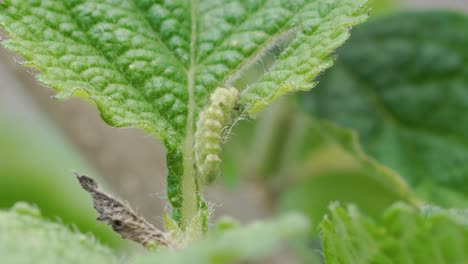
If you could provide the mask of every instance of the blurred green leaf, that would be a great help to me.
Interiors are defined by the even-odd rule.
[[[468,211],[447,210],[429,206],[419,210],[404,204],[398,203],[387,210],[381,217],[374,219],[360,213],[355,206],[350,206],[346,209],[337,204],[333,204],[330,208],[330,215],[325,218],[321,225],[321,231],[323,246],[323,251],[326,262],[336,264],[344,263],[348,264],[385,263],[431,263],[435,264],[458,263],[465,263],[468,258]]]
[[[117,258],[113,255],[112,251],[96,242],[94,238],[72,231],[60,224],[51,222],[43,219],[38,208],[32,206],[24,203],[17,203],[11,210],[5,211],[0,211],[0,262],[5,264],[10,263],[21,264],[38,263],[48,264],[71,263],[117,263]]]
[[[468,200],[466,194],[458,191],[453,190],[453,188],[439,185],[433,181],[428,180],[421,182],[418,186],[414,188],[414,192],[416,193],[419,198],[425,201],[436,201],[438,206],[441,206],[445,208],[450,208],[454,206],[461,208],[468,208]]]
[[[208,235],[208,237],[200,241],[197,241],[180,251],[166,250],[144,256],[138,257],[131,262],[133,263],[160,263],[183,264],[187,263],[198,264],[214,264],[237,263],[239,261],[254,260],[266,256],[281,244],[280,242],[294,237],[301,236],[308,227],[308,222],[302,215],[292,214],[288,214],[276,220],[265,222],[256,222],[244,227],[239,227],[232,225],[226,229],[221,229]]]
[[[91,232],[102,242],[114,247],[122,245],[122,241],[106,224],[98,223],[95,219],[97,215],[91,206],[92,202],[86,193],[82,192],[75,178],[72,174],[72,170],[83,172],[91,172],[77,154],[72,151],[70,146],[45,118],[34,120],[22,115],[15,115],[14,118],[22,120],[26,122],[18,122],[0,115],[0,208],[9,208],[18,201],[25,201],[39,206],[44,217],[51,219],[59,218],[65,225],[74,225],[83,233]]]
[[[357,204],[369,214],[374,215],[380,215],[385,208],[397,201],[404,201],[414,204],[419,204],[412,191],[398,174],[375,161],[362,152],[355,134],[345,129],[340,128],[330,123],[309,118],[303,117],[303,123],[307,132],[300,142],[301,147],[300,154],[296,158],[295,169],[285,174],[284,180],[280,180],[280,185],[284,187],[280,193],[280,210],[300,210],[307,213],[312,220],[316,222],[320,220],[325,213],[330,202],[337,201]],[[315,141],[321,137],[321,145],[314,143],[309,143],[308,140]]]
[[[344,127],[357,130],[365,151],[387,166],[397,171],[413,186],[417,189],[428,181],[433,182],[432,186],[439,186],[456,191],[465,196],[468,192],[468,115],[464,114],[468,111],[468,36],[465,31],[468,26],[468,15],[451,12],[433,11],[429,12],[411,12],[398,14],[372,21],[356,29],[350,41],[339,51],[336,65],[321,78],[319,86],[305,96],[303,102],[310,111],[318,117],[331,120]],[[448,204],[448,200],[440,201],[440,195],[431,196],[431,192],[420,191],[431,202]],[[452,199],[449,206],[464,206],[456,199]]]

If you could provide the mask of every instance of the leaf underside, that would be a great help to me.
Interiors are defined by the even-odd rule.
[[[351,206],[346,209],[334,203],[330,208],[330,215],[324,219],[321,225],[324,257],[327,263],[403,263],[433,263],[437,264],[454,263],[465,263],[468,258],[468,211],[447,210],[429,206],[420,209],[416,209],[404,204],[396,204],[390,208],[377,221],[361,214],[356,207]]]
[[[449,199],[445,198],[449,189],[458,193],[450,196],[462,195],[466,197],[468,190],[468,116],[464,113],[468,112],[468,38],[466,31],[468,24],[468,16],[458,13],[436,11],[421,13],[415,12],[399,14],[370,22],[355,30],[352,38],[338,53],[340,58],[332,69],[320,79],[320,85],[306,96],[304,102],[317,117],[331,120],[343,126],[357,131],[366,152],[399,173],[414,187],[422,192],[424,197],[432,202],[450,206],[462,206],[467,203],[459,202],[458,198]],[[438,192],[435,186],[439,186],[446,189]]]
[[[288,38],[290,45],[284,49],[275,62],[258,80],[241,91],[239,102],[240,113],[255,113],[269,102],[284,92],[312,88],[311,81],[318,73],[331,66],[332,58],[327,55],[348,38],[350,27],[364,20],[367,16],[366,0],[271,0],[215,1],[97,0],[93,1],[75,0],[66,1],[54,0],[6,0],[0,6],[0,25],[10,37],[1,43],[6,47],[17,52],[25,58],[24,64],[39,69],[38,79],[58,92],[56,98],[66,98],[72,95],[78,95],[89,99],[97,105],[103,119],[110,125],[119,127],[128,126],[140,127],[159,137],[167,147],[168,181],[168,198],[176,210],[182,206],[182,192],[183,158],[181,145],[185,137],[191,137],[199,112],[206,103],[211,92],[218,87],[230,86],[250,66],[256,62],[282,39]]]

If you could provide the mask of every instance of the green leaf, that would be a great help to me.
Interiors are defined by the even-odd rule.
[[[293,1],[285,1],[285,5],[293,12],[289,14],[288,22],[285,29],[292,28],[288,33],[294,36],[289,46],[285,49],[267,72],[254,84],[248,87],[241,94],[240,103],[248,106],[248,111],[254,114],[284,93],[288,92],[311,89],[315,84],[311,82],[318,74],[332,65],[333,59],[329,54],[343,43],[350,35],[349,27],[364,21],[367,17],[366,1],[360,0],[345,0],[341,1],[306,1],[301,6]]]
[[[441,186],[466,196],[468,190],[468,116],[462,113],[468,112],[468,54],[467,50],[468,42],[466,31],[468,24],[468,15],[450,12],[431,11],[424,13],[413,12],[394,15],[368,23],[357,29],[348,44],[338,51],[339,59],[334,68],[321,78],[319,87],[310,92],[304,102],[312,113],[321,118],[332,120],[338,124],[357,131],[365,151],[387,166],[397,171],[414,187],[419,190],[419,186],[428,182],[433,186]],[[439,197],[426,197],[432,202],[439,203]],[[463,205],[454,201],[453,207]]]
[[[334,203],[330,208],[330,215],[323,220],[321,227],[324,257],[327,263],[399,263],[403,264],[408,263],[464,263],[468,258],[468,211],[447,210],[429,206],[419,210],[404,204],[399,203],[391,207],[379,219],[373,219],[361,214],[355,206],[350,206],[346,209]]]
[[[290,214],[273,221],[265,222],[256,222],[244,227],[238,227],[234,224],[230,223],[228,228],[226,228],[226,223],[222,223],[223,227],[209,236],[203,240],[199,241],[180,251],[161,251],[157,253],[136,258],[132,263],[169,263],[173,264],[189,262],[195,264],[213,264],[236,263],[240,261],[254,260],[263,257],[279,246],[281,241],[301,235],[308,227],[306,219],[300,215],[294,214]]]
[[[42,72],[37,76],[40,81],[58,91],[57,98],[66,98],[72,95],[85,97],[96,104],[104,120],[111,125],[141,127],[161,138],[167,148],[168,180],[168,192],[169,200],[175,209],[174,216],[179,222],[189,222],[199,209],[207,205],[197,196],[192,200],[193,193],[199,190],[193,163],[194,157],[193,150],[196,119],[212,92],[219,87],[229,88],[252,65],[256,63],[273,47],[286,39],[290,45],[284,49],[272,67],[255,83],[240,92],[239,108],[254,112],[273,99],[287,91],[312,88],[311,81],[318,73],[331,65],[333,59],[327,55],[348,38],[350,27],[366,18],[367,14],[366,0],[245,0],[241,1],[181,0],[176,1],[124,0],[65,1],[55,0],[6,0],[0,6],[0,25],[11,38],[2,42],[4,46],[21,54],[26,60],[25,64],[36,68]]]
[[[25,263],[49,263],[53,264],[57,263],[118,263],[117,259],[109,249],[99,244],[92,237],[74,232],[62,225],[44,220],[40,214],[39,209],[24,203],[17,203],[10,211],[0,211],[0,259],[2,263],[16,263],[20,264]]]

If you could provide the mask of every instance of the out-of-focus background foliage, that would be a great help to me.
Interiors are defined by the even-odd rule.
[[[162,227],[161,217],[169,204],[165,199],[165,177],[164,150],[160,142],[141,131],[134,129],[118,129],[107,126],[100,118],[94,106],[78,99],[58,102],[49,98],[54,94],[50,89],[39,86],[29,71],[15,62],[18,58],[10,52],[0,48],[0,208],[8,208],[20,200],[36,204],[48,218],[57,219],[84,232],[92,232],[99,239],[115,247],[122,243],[105,225],[96,222],[90,199],[81,189],[72,174],[73,170],[89,174],[98,179],[117,196],[125,200],[157,226]],[[224,177],[214,186],[206,188],[206,198],[215,204],[215,217],[229,215],[243,222],[268,216],[284,210],[299,209],[310,215],[313,220],[319,221],[330,200],[352,201],[366,207],[368,214],[378,214],[382,208],[401,198],[401,194],[383,188],[382,184],[372,178],[376,169],[349,154],[356,150],[344,148],[347,135],[342,135],[343,142],[331,141],[323,131],[331,129],[326,126],[308,125],[291,110],[291,102],[283,100],[260,117],[258,121],[251,121],[235,129],[225,154]],[[394,2],[386,1],[376,1],[375,12],[377,16],[404,9],[443,8],[468,9],[468,0],[417,0]],[[314,148],[314,155],[296,155],[298,144],[268,144],[289,138],[304,140],[314,130],[314,138],[307,138],[307,145]],[[313,174],[313,178],[299,184],[293,182],[309,172]],[[299,167],[305,159],[310,167]],[[287,174],[289,180],[285,182],[281,174]],[[288,131],[284,130],[284,126],[296,128]],[[284,135],[292,131],[297,135]],[[271,148],[280,145],[282,149]]]

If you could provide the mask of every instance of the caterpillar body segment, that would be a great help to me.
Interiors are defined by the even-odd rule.
[[[223,141],[223,131],[232,121],[232,114],[239,96],[239,91],[234,88],[227,88],[217,87],[210,96],[210,102],[199,114],[195,136],[195,143],[194,147],[195,155],[195,163],[199,177],[204,184],[212,183],[216,178],[220,172],[221,159],[220,154],[222,149],[221,145]]]

